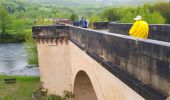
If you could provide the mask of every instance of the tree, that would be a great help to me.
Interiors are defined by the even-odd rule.
[[[159,12],[155,11],[151,14],[150,15],[149,17],[151,18],[148,18],[147,22],[153,24],[164,24],[165,23],[165,19]]]
[[[9,28],[9,27],[11,23],[11,19],[9,14],[5,8],[0,5],[1,6],[0,9],[0,25],[1,33],[6,33],[6,29]]]
[[[130,23],[134,22],[133,19],[133,14],[129,11],[123,15],[125,16],[123,18],[122,16],[121,22],[126,23]]]
[[[13,21],[13,26],[12,24],[13,28],[17,34],[23,34],[24,33],[25,25],[26,27],[25,22],[23,19],[18,19]]]
[[[98,16],[94,15],[95,16],[91,16],[89,19],[89,20],[91,23],[96,22],[104,21]]]
[[[109,21],[114,21],[114,17],[113,10],[112,8],[110,9],[108,9],[104,10],[102,14],[101,13],[101,17],[107,19]]]
[[[162,16],[166,18],[166,23],[170,24],[170,2],[162,2],[160,3],[156,3],[158,4],[154,5],[152,9],[159,11]]]
[[[73,22],[75,19],[78,19],[78,16],[74,13],[72,13],[70,18]]]
[[[103,19],[107,19],[109,21],[119,21],[121,16],[120,15],[119,8],[109,8],[105,10],[101,13],[101,18]]]
[[[138,15],[141,15],[143,20],[144,20],[150,24],[164,24],[165,22],[165,20],[163,16],[157,11],[153,11],[151,12],[149,8],[146,6],[141,6],[143,7],[139,7],[131,8],[131,7],[120,9],[119,12],[120,13],[122,14],[121,17],[120,21],[124,23],[131,23],[135,21],[132,19]]]

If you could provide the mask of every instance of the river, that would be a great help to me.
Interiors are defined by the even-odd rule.
[[[20,43],[0,43],[0,72],[6,73],[10,73],[11,71],[20,69],[25,67],[26,65],[27,67],[27,59],[26,54],[24,48],[24,44]]]
[[[37,67],[30,68],[26,67],[28,66],[26,53],[24,48],[24,44],[22,43],[0,43],[0,76],[1,74],[6,75],[16,75],[33,76],[39,76],[39,68]]]

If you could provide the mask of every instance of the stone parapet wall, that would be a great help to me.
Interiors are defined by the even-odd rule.
[[[166,24],[162,25],[163,24],[150,24],[149,27],[149,37],[147,38],[151,39],[163,41],[170,42],[170,25]],[[130,29],[132,26],[132,24],[124,23],[109,23],[109,32],[120,34],[126,35],[130,35],[128,34]]]
[[[65,42],[67,43],[68,42],[69,34],[69,28],[68,26],[60,25],[54,25],[52,26],[34,26],[32,29],[33,34],[33,38],[35,38],[39,43],[40,41],[47,42],[51,42],[55,41],[57,45],[58,42],[62,43]]]
[[[94,52],[98,55],[102,57],[106,60],[109,61],[118,66],[123,70],[138,79],[154,88],[159,91],[167,95],[170,95],[170,47],[170,43],[153,40],[136,39],[129,36],[124,35],[105,32],[95,31],[93,30],[85,29],[70,27],[70,38],[76,41],[81,44],[84,48],[88,49]]]
[[[93,25],[93,29],[99,30],[102,29],[108,29],[108,26],[109,22],[94,22]]]

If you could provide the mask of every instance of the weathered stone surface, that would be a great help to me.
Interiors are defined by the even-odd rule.
[[[57,45],[57,42],[63,43],[64,40],[66,43],[67,43],[69,35],[68,30],[69,32],[69,27],[67,26],[54,25],[52,26],[34,26],[32,29],[33,34],[33,38],[37,39],[39,42],[40,40],[44,42],[42,43],[46,42],[48,43],[50,41],[54,41],[54,39]]]
[[[147,38],[151,39],[163,41],[170,42],[170,25],[166,24],[168,25],[164,24],[150,24],[149,27],[149,37]],[[132,24],[118,23],[109,23],[109,32],[120,34],[127,35],[129,35],[129,31],[132,26]]]
[[[153,83],[152,80],[152,74],[159,76],[158,81],[154,81],[156,82],[160,82],[161,80],[160,78],[164,79],[170,82],[170,67],[169,69],[170,63],[170,59],[169,55],[170,49],[170,43],[154,40],[136,39],[129,36],[122,35],[111,33],[96,31],[87,29],[83,30],[79,28],[70,27],[70,38],[77,41],[82,44],[89,49],[90,49],[97,54],[100,55],[106,59],[114,64],[118,65],[123,70],[127,72],[138,79],[150,85],[154,88],[167,95],[170,95],[169,90],[165,89],[165,90],[159,86],[153,84],[160,84],[158,83]],[[170,83],[165,84],[164,86],[169,89]],[[104,51],[104,54],[99,52]],[[127,64],[124,64],[126,60]]]
[[[99,30],[102,29],[108,29],[108,26],[109,22],[94,22],[93,25],[93,29]]]

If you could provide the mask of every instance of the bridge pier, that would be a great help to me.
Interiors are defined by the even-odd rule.
[[[43,83],[43,87],[47,90],[49,94],[56,94],[62,96],[63,96],[63,92],[66,90],[68,91],[72,91],[71,74],[72,76],[70,64],[70,60],[69,56],[70,54],[69,50],[69,46],[65,44],[60,44],[59,42],[57,46],[55,43],[55,42],[51,44],[52,43],[42,43],[42,42],[37,44],[38,52],[39,63],[40,69],[40,74],[41,82]]]

